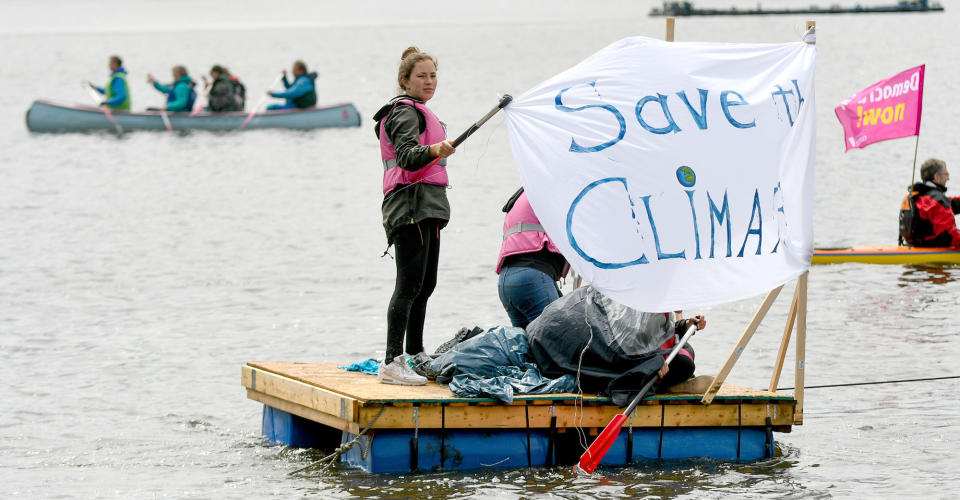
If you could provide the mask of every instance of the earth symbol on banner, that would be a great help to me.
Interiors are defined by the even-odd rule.
[[[692,168],[688,166],[682,166],[677,169],[676,174],[678,180],[681,185],[685,187],[693,187],[696,181],[696,175]]]

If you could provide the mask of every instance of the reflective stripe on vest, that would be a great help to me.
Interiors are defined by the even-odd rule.
[[[521,232],[525,231],[529,231],[546,232],[544,228],[541,224],[535,223],[520,223],[511,227],[504,232],[503,238],[504,242],[510,235]]]
[[[559,250],[550,239],[533,210],[525,192],[518,197],[513,206],[506,216],[504,222],[504,235],[495,270],[499,275],[505,258],[514,255],[537,252],[545,249],[556,254],[560,254]]]
[[[396,158],[392,158],[383,162],[384,168],[384,172],[394,167],[399,167],[399,164]],[[447,164],[446,158],[442,158],[441,160],[437,162],[437,165],[444,166],[444,168]]]
[[[385,122],[396,106],[402,104],[414,107],[424,119],[426,124],[424,132],[420,134],[418,141],[420,145],[431,145],[446,140],[445,130],[438,117],[434,114],[421,102],[406,98],[395,100],[391,109],[379,123],[381,157],[384,165],[383,178],[383,194],[386,195],[401,185],[408,185],[416,183],[421,183],[442,186],[448,186],[448,179],[446,169],[446,159],[442,159],[432,166],[425,166],[415,171],[407,170],[399,166],[395,149],[390,142],[385,130]]]

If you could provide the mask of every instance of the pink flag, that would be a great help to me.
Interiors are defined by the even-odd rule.
[[[846,150],[861,148],[876,142],[919,134],[921,115],[924,72],[925,65],[921,65],[881,81],[855,94],[835,108],[835,112],[844,130]]]

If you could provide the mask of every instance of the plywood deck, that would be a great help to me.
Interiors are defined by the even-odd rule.
[[[386,428],[549,428],[554,415],[556,427],[561,430],[569,427],[602,428],[621,410],[610,403],[609,399],[592,394],[557,394],[517,396],[510,406],[495,400],[460,398],[452,394],[447,387],[432,382],[422,386],[403,386],[380,384],[374,376],[338,369],[337,364],[264,361],[251,361],[242,367],[242,382],[249,398],[322,424],[356,433],[372,422],[371,429]],[[637,409],[632,420],[635,427],[765,426],[767,416],[778,430],[788,430],[793,423],[793,409],[796,402],[790,395],[723,384],[712,405],[700,405],[701,394],[663,394],[646,399]]]

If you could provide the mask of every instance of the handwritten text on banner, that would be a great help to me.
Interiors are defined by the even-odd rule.
[[[635,36],[616,42],[564,72],[534,87],[505,108],[514,156],[532,206],[547,231],[576,271],[601,292],[624,304],[646,311],[657,312],[715,304],[753,296],[778,286],[808,270],[812,250],[812,215],[815,121],[814,90],[815,45],[804,43],[764,44],[670,43]]]

